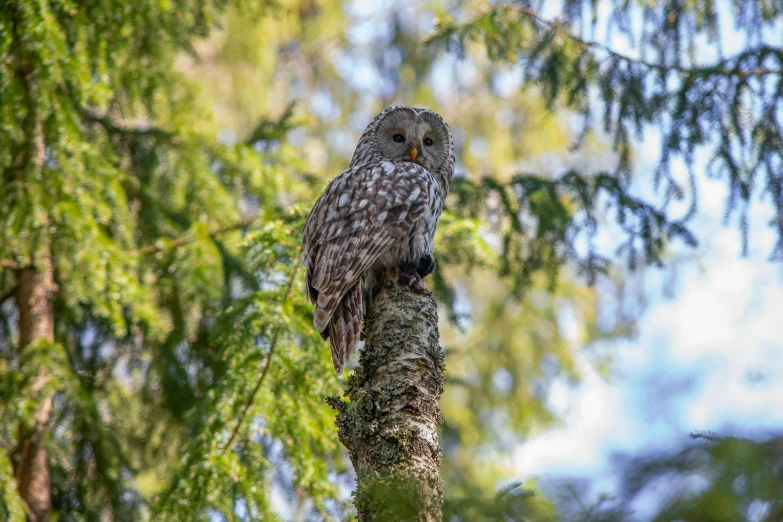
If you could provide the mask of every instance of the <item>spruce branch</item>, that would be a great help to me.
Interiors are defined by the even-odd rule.
[[[187,236],[173,240],[166,244],[159,242],[153,245],[149,245],[136,251],[134,254],[144,256],[154,254],[167,248],[176,248],[194,242],[195,238],[191,236]],[[245,228],[249,226],[256,221],[257,217],[252,217],[232,224],[216,228],[207,232],[208,237],[213,237],[227,232]]]
[[[733,64],[748,53],[724,59],[711,66],[693,67],[685,67],[674,64],[655,63],[638,58],[634,58],[613,50],[605,44],[599,42],[583,39],[564,29],[560,22],[547,19],[538,12],[532,9],[512,4],[502,4],[486,9],[471,22],[465,25],[471,25],[481,18],[493,12],[506,11],[515,12],[527,17],[555,34],[562,36],[585,48],[596,49],[606,53],[613,58],[629,63],[634,63],[665,74],[672,71],[689,76],[708,76],[712,75],[733,76],[742,80],[752,77],[758,77],[783,74],[783,68],[761,68],[748,71],[743,71]],[[437,34],[426,40],[430,42]],[[779,52],[783,53],[781,48]]]
[[[173,132],[149,125],[135,125],[120,119],[101,112],[96,109],[88,107],[80,107],[80,111],[86,120],[95,123],[99,124],[110,134],[116,134],[154,137],[158,139],[175,143],[179,140],[179,137]]]
[[[139,256],[151,255],[167,248],[175,248],[186,245],[196,240],[191,235],[173,240],[166,244],[159,242],[155,244],[144,247],[134,252],[133,254]],[[256,221],[257,217],[252,217],[227,225],[213,229],[207,232],[208,237],[214,237],[224,233],[248,227]],[[14,270],[21,270],[26,266],[13,260],[4,259],[0,261],[0,266]]]
[[[291,101],[288,105],[280,117],[276,119],[264,118],[259,122],[244,143],[250,146],[260,141],[271,140],[282,140],[286,132],[299,123],[294,121],[293,116],[297,101]]]
[[[253,404],[257,395],[261,388],[269,371],[278,343],[280,328],[278,324],[274,329],[266,362],[259,379],[251,393],[248,397],[243,407],[236,424],[227,443],[221,452],[222,455],[231,448],[249,411]],[[281,302],[281,307],[285,305],[289,298],[299,269],[301,265],[301,256],[297,256],[297,260],[291,274],[286,286],[283,298]]]

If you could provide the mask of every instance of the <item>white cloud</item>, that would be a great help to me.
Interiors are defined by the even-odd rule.
[[[608,447],[624,447],[632,444],[637,435],[633,414],[627,409],[629,405],[617,391],[588,366],[583,380],[576,388],[570,388],[564,382],[554,386],[550,398],[550,406],[563,418],[563,427],[549,430],[521,445],[514,454],[514,462],[520,477],[529,477],[549,473],[582,473],[601,465]]]

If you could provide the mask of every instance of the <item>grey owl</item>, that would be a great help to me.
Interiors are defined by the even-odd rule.
[[[379,113],[368,126],[357,145],[349,168],[331,181],[315,204],[306,222],[303,233],[303,262],[306,267],[306,291],[309,299],[315,306],[313,322],[323,339],[329,339],[335,370],[340,373],[360,338],[362,323],[374,284],[395,281],[415,289],[425,289],[422,279],[434,270],[433,239],[436,225],[452,181],[455,162],[452,137],[447,125],[437,113],[426,109],[392,106]]]

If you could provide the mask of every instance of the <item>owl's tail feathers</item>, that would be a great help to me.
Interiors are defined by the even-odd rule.
[[[361,284],[357,283],[345,294],[331,317],[327,327],[321,331],[322,337],[330,339],[332,357],[336,372],[340,374],[355,348],[360,339],[362,323],[364,315],[363,297]]]

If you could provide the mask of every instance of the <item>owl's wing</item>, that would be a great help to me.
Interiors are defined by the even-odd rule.
[[[428,187],[430,175],[423,167],[412,163],[377,162],[353,166],[334,179],[316,203],[305,225],[303,259],[307,268],[307,291],[310,300],[316,304],[314,323],[319,332],[324,332],[334,311],[343,297],[359,279],[395,241],[410,234],[415,222],[423,215],[428,207]]]

